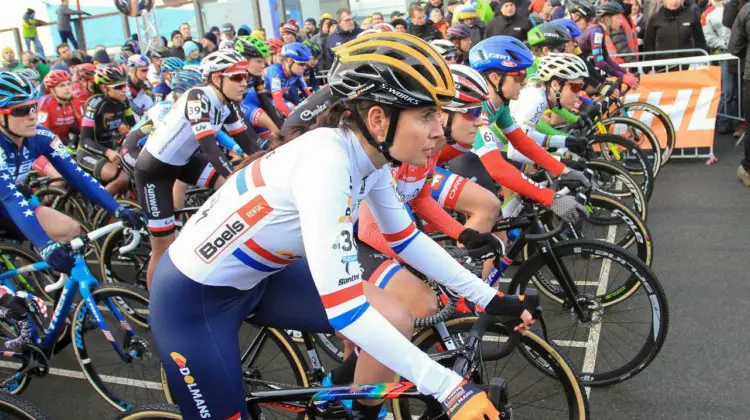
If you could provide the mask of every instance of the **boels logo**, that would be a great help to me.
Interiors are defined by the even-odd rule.
[[[169,354],[178,367],[180,374],[182,374],[187,387],[190,392],[198,410],[201,418],[211,418],[210,411],[206,405],[201,392],[190,370],[187,366],[187,359],[179,353],[173,352]]]

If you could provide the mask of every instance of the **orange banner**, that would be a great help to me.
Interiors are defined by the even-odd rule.
[[[704,69],[655,74],[643,74],[638,91],[628,93],[625,98],[625,102],[645,102],[658,106],[669,115],[676,131],[676,148],[711,147],[714,141],[714,130],[721,92],[721,73],[719,67],[714,66]],[[647,114],[641,113],[636,113],[630,116],[638,119],[650,126],[663,146],[665,146],[664,129],[659,121]]]

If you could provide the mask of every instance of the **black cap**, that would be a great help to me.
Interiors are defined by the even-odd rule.
[[[201,37],[210,41],[215,45],[219,44],[218,43],[216,36],[213,32],[207,32]]]
[[[99,63],[108,63],[112,62],[108,55],[106,50],[100,50],[95,53],[93,57],[93,61],[95,61]]]
[[[317,24],[316,20],[313,18],[309,18],[304,21],[305,23],[309,22],[310,23],[314,26],[318,25]]]

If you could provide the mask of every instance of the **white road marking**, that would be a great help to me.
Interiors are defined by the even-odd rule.
[[[155,382],[118,377],[106,375],[98,375],[105,382],[122,385],[132,386],[142,388],[160,391],[163,389],[161,382]],[[49,374],[52,375],[86,380],[83,372],[64,369],[54,368],[50,368]],[[0,367],[14,369],[20,368],[21,364],[13,362],[0,361]]]

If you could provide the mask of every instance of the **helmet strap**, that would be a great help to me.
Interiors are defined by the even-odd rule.
[[[493,86],[495,92],[500,98],[503,104],[507,105],[509,102],[504,96],[502,90],[502,88],[507,77],[506,73],[501,72],[499,73],[500,77],[499,81],[497,85],[498,86]]]
[[[452,124],[454,119],[455,113],[454,111],[449,111],[448,114],[448,118],[446,124],[444,128],[444,135],[446,139],[448,145],[451,145],[456,143],[456,141],[452,138],[451,133],[452,135]]]
[[[555,98],[556,102],[555,107],[558,108],[562,108],[560,102],[561,94],[563,89],[565,85],[565,82],[561,80],[558,80],[559,85],[559,89],[555,94]]]
[[[212,75],[209,76],[209,82],[210,84],[218,89],[227,104],[231,102],[228,97],[227,97],[223,91],[223,76],[220,75],[220,81],[218,85],[214,84],[212,80]]]
[[[368,143],[375,148],[395,167],[399,167],[402,163],[391,156],[388,149],[393,145],[393,140],[400,113],[400,108],[392,108],[390,121],[385,140],[384,142],[376,142],[359,113],[356,107],[356,103],[352,101],[348,101],[346,104],[351,113],[351,117]]]

